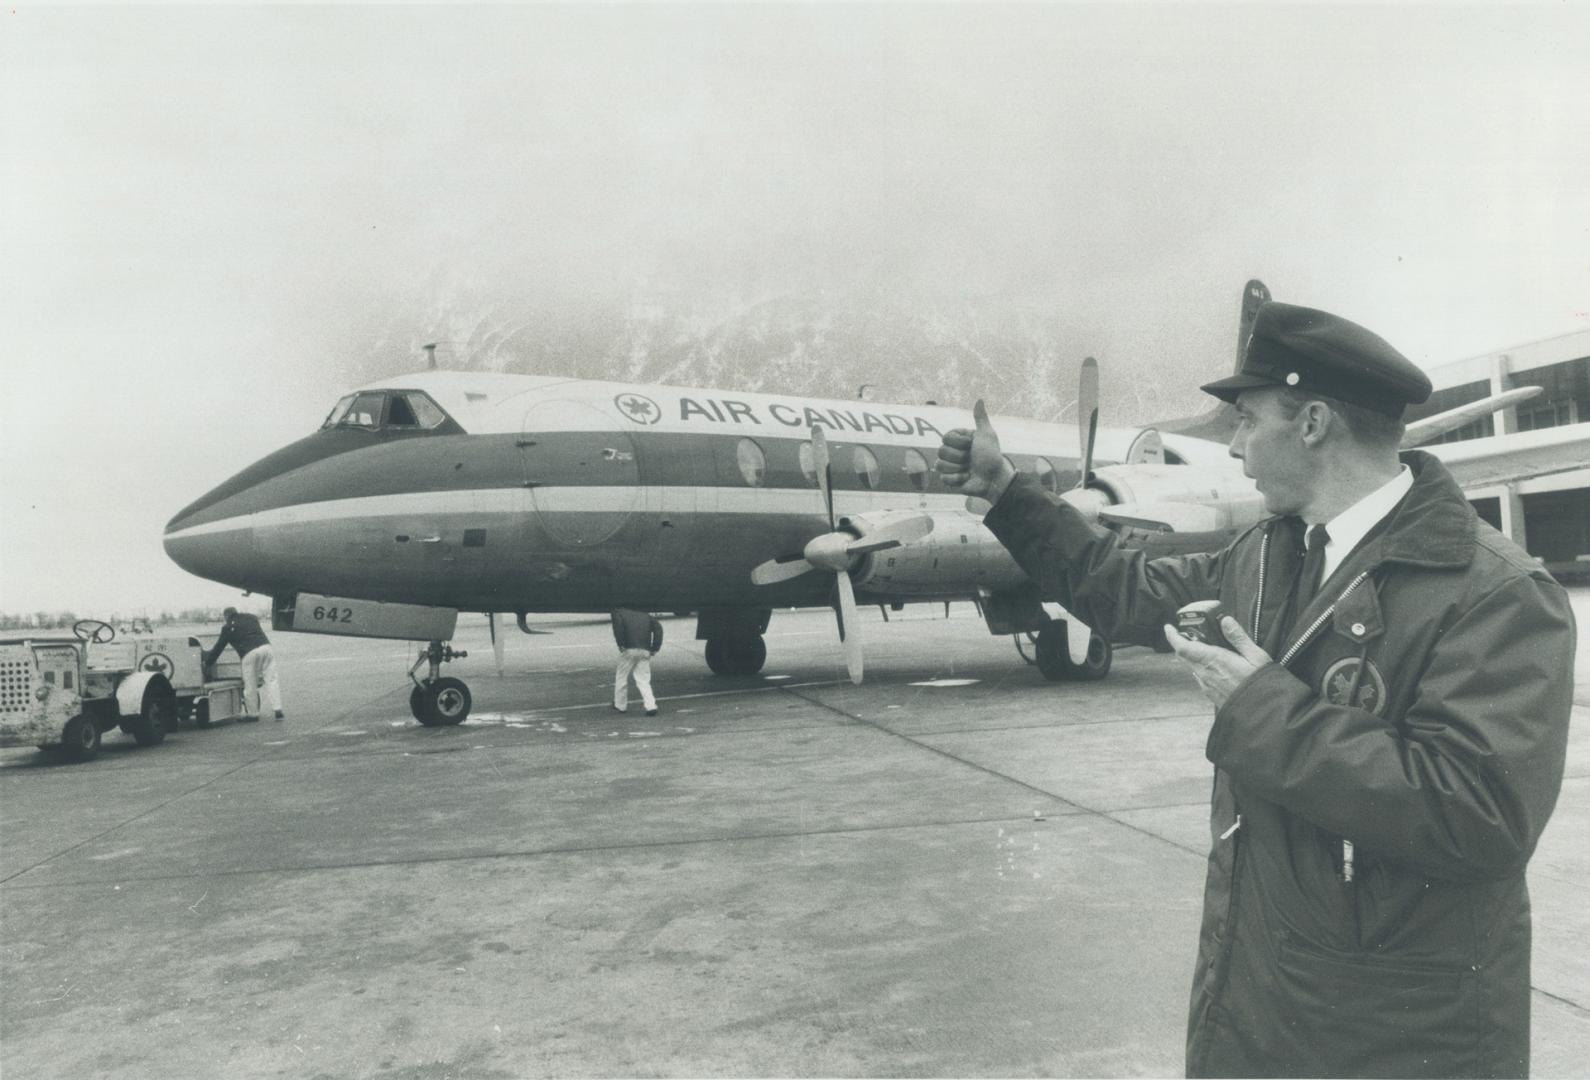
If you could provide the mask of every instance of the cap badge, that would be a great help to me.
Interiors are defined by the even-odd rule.
[[[1286,374],[1285,381],[1288,386],[1297,386],[1300,380],[1300,376],[1295,372]]]

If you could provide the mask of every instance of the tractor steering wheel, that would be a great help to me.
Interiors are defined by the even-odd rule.
[[[108,643],[114,639],[116,635],[115,628],[109,623],[94,619],[82,619],[73,624],[72,631],[77,638],[86,642],[99,643]]]

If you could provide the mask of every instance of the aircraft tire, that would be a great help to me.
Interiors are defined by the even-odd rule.
[[[420,686],[416,685],[411,691],[409,702],[412,715],[423,724],[426,720],[426,715],[424,701],[424,689]]]
[[[1067,623],[1057,620],[1045,624],[1038,632],[1036,648],[1036,663],[1043,675],[1051,681],[1097,681],[1106,677],[1112,665],[1113,648],[1109,642],[1095,633],[1090,634],[1087,656],[1081,664],[1073,662],[1069,652]]]
[[[452,726],[462,723],[468,716],[472,703],[472,696],[466,684],[456,678],[444,677],[426,685],[422,693],[420,723],[432,727]]]
[[[1069,658],[1067,624],[1059,620],[1046,623],[1038,630],[1035,650],[1037,667],[1048,681],[1063,681],[1071,679],[1073,667]]]
[[[742,638],[709,638],[706,644],[706,659],[709,667],[716,675],[750,675],[759,672],[765,663],[767,653],[765,640],[760,634]]]
[[[101,734],[92,717],[82,714],[67,721],[63,728],[61,756],[69,761],[80,762],[91,760],[97,755],[101,742]]]
[[[1073,664],[1073,678],[1080,681],[1094,681],[1101,680],[1107,676],[1111,668],[1113,657],[1113,647],[1109,641],[1094,633],[1090,637],[1087,655],[1083,663],[1079,665]]]

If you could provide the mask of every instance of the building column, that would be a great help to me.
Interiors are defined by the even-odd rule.
[[[1490,380],[1491,394],[1496,395],[1513,388],[1515,384],[1512,375],[1512,357],[1506,353],[1492,355]],[[1517,408],[1515,404],[1495,413],[1494,431],[1496,435],[1512,434],[1518,431]],[[1504,521],[1506,520],[1505,499],[1503,499],[1504,509]]]
[[[1501,532],[1524,550],[1528,550],[1524,509],[1521,496],[1514,485],[1508,483],[1500,494],[1499,500],[1501,523]]]

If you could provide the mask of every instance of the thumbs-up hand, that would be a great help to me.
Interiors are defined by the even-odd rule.
[[[1016,474],[1015,470],[1002,453],[998,436],[990,421],[983,401],[979,398],[973,409],[975,429],[959,428],[953,429],[943,435],[935,468],[947,486],[959,488],[967,495],[997,501]]]

